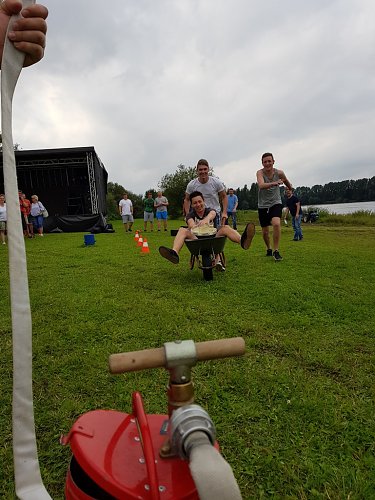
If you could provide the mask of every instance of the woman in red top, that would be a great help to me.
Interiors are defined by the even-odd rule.
[[[25,194],[21,192],[20,192],[19,196],[21,216],[22,220],[22,224],[24,232],[24,236],[28,236],[29,238],[33,238],[34,236],[33,231],[33,227],[32,223],[29,222],[29,217],[31,209],[31,204],[30,200],[27,199]]]

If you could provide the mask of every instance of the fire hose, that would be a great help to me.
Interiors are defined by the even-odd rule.
[[[14,469],[16,494],[20,500],[46,500],[51,498],[45,488],[42,481],[39,466],[36,441],[33,406],[32,375],[32,327],[27,270],[25,246],[20,214],[15,158],[14,154],[12,132],[12,103],[15,87],[23,65],[24,54],[14,48],[6,36],[2,59],[1,76],[1,110],[4,182],[7,206],[10,290],[13,340],[13,398],[12,413]],[[12,29],[12,25],[19,15],[11,17],[8,27],[8,32]],[[23,8],[33,4],[36,0],[23,0]]]

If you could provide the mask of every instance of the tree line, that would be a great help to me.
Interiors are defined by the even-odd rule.
[[[311,187],[302,186],[295,188],[295,193],[299,198],[304,206],[324,204],[331,204],[356,202],[375,201],[375,176],[369,179],[367,178],[356,180],[348,180],[328,183],[323,185],[315,185]],[[256,183],[252,183],[250,189],[246,185],[242,188],[237,188],[236,193],[239,198],[239,210],[257,209],[258,187]],[[284,188],[282,187],[280,192],[284,193]]]
[[[307,187],[303,186],[295,188],[295,193],[300,199],[303,206],[323,204],[375,201],[375,176],[369,179],[348,180]],[[182,208],[185,191],[188,182],[196,177],[196,167],[187,167],[180,163],[174,173],[164,175],[158,184],[158,189],[163,191],[169,202],[168,213],[171,218],[179,218],[182,214]],[[109,182],[107,186],[107,212],[109,218],[119,218],[118,203],[125,191],[126,191],[133,204],[135,217],[143,217],[143,200],[150,190],[155,198],[158,191],[152,188],[146,190],[144,194],[135,194],[117,183]],[[237,187],[236,192],[239,201],[238,210],[257,210],[258,190],[257,183],[252,183],[249,189],[246,183],[243,188]],[[283,196],[284,188],[280,188]],[[211,171],[211,175],[215,173]]]

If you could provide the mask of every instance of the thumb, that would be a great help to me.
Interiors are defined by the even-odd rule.
[[[4,0],[0,5],[0,13],[3,13],[9,16],[19,13],[22,9],[22,3],[16,0]]]

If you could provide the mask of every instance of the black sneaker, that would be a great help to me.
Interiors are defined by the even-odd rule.
[[[283,259],[278,250],[276,250],[273,252],[273,256],[275,261],[279,261],[283,260]]]
[[[252,223],[248,223],[246,226],[244,231],[241,237],[241,247],[246,250],[250,247],[253,238],[255,234],[255,225]]]
[[[172,249],[162,246],[159,247],[159,252],[161,256],[170,261],[174,264],[178,264],[179,262],[179,257],[177,253]]]
[[[272,257],[273,255],[272,249],[267,249],[266,255],[267,257],[270,256]]]

